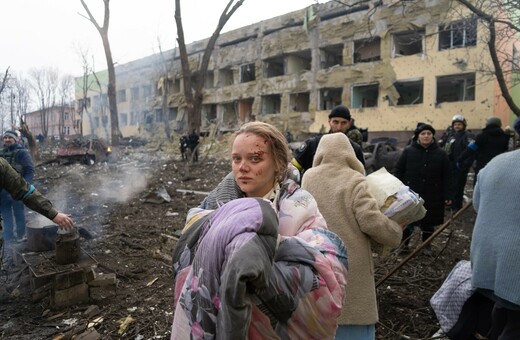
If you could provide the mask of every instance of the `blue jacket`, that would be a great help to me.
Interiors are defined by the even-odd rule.
[[[472,279],[472,285],[476,288],[491,290],[498,297],[514,304],[520,306],[520,223],[520,171],[520,150],[505,153],[495,157],[479,173],[473,197],[474,208],[478,212],[473,232],[470,253],[473,274]]]
[[[22,145],[18,144],[14,144],[9,146],[4,146],[4,147],[0,156],[7,160],[12,167],[29,183],[33,183],[32,182],[34,175],[34,165],[30,153]]]

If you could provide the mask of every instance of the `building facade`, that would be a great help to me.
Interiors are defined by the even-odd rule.
[[[350,108],[357,126],[369,128],[371,134],[390,135],[408,138],[418,122],[427,122],[441,130],[450,124],[452,115],[462,114],[467,118],[469,129],[483,128],[486,116],[495,115],[509,123],[511,113],[502,96],[492,69],[492,63],[487,47],[487,32],[481,22],[466,10],[453,7],[454,2],[447,0],[424,0],[420,1],[376,1],[360,5],[346,6],[333,1],[316,5],[221,34],[212,55],[204,89],[201,130],[207,130],[213,122],[222,131],[234,130],[246,121],[259,120],[275,124],[283,131],[290,131],[296,136],[328,130],[327,115],[332,107],[341,103]],[[168,124],[172,129],[183,130],[185,126],[183,84],[178,50],[175,49],[116,67],[119,122],[123,136],[139,135],[148,129],[157,129],[157,124]],[[83,121],[83,132],[90,131],[102,135],[109,130],[109,119],[103,118],[101,89],[97,95],[90,89],[86,98],[92,103],[92,119]],[[187,45],[190,64],[196,68],[200,64],[207,39]],[[502,59],[512,58],[518,40],[500,41]]]
[[[46,110],[39,110],[24,114],[24,120],[34,137],[41,135],[50,138],[60,139],[62,136],[66,139],[72,139],[80,136],[82,132],[81,129],[80,121],[76,115],[75,107],[72,105],[54,106]],[[48,133],[45,133],[44,128],[45,126]]]

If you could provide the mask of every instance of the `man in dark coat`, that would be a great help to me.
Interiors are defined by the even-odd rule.
[[[338,105],[331,110],[328,122],[330,126],[329,134],[330,133],[342,132],[348,136],[353,148],[357,159],[365,166],[363,151],[360,145],[353,140],[354,133],[360,136],[362,142],[362,136],[360,131],[356,127],[355,132],[349,129],[352,127],[353,121],[348,108],[342,105]],[[292,162],[300,171],[303,174],[308,169],[312,167],[313,160],[320,140],[322,135],[308,138],[297,150],[294,151],[294,155]]]
[[[199,144],[199,134],[195,131],[197,130],[193,130],[188,136],[188,146],[190,149],[193,156],[192,156],[194,161],[198,161],[198,148],[197,148]]]
[[[477,135],[475,141],[468,146],[467,150],[461,154],[458,160],[458,168],[468,168],[474,159],[476,162],[474,169],[475,170],[474,185],[476,183],[478,172],[492,159],[496,156],[504,152],[508,151],[509,141],[510,136],[501,129],[502,123],[499,117],[491,116],[486,119],[486,126],[481,133]]]
[[[453,132],[444,142],[444,149],[448,155],[450,162],[451,177],[453,182],[453,195],[452,193],[453,201],[451,207],[450,207],[452,211],[457,211],[462,208],[465,185],[466,185],[469,166],[461,167],[457,167],[457,160],[468,147],[468,145],[474,141],[474,134],[466,130],[467,124],[465,117],[461,115],[455,115],[452,119],[452,128]]]
[[[444,150],[440,148],[434,138],[435,130],[430,124],[422,124],[415,130],[414,137],[412,144],[406,147],[398,160],[394,173],[404,184],[408,186],[422,197],[425,201],[424,205],[427,211],[426,216],[421,220],[415,223],[420,226],[422,233],[422,240],[423,242],[430,237],[434,230],[434,227],[444,222],[444,204],[451,205],[451,199],[450,195],[451,191],[450,172],[448,156]],[[407,250],[409,239],[413,231],[413,225],[409,225],[403,232],[403,239],[405,246],[405,251]],[[425,254],[432,254],[431,246],[425,247]]]

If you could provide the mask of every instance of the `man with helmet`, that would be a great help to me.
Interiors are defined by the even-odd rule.
[[[450,207],[452,211],[457,211],[462,208],[464,191],[467,180],[468,171],[471,164],[457,168],[457,160],[467,148],[470,143],[474,141],[474,135],[470,132],[466,130],[467,124],[465,117],[459,114],[454,116],[453,115],[451,126],[453,132],[447,138],[444,142],[444,149],[448,156],[450,163],[450,170],[453,183],[453,191],[452,195],[453,199],[451,207]]]
[[[496,156],[504,152],[508,151],[509,137],[501,128],[502,124],[501,119],[495,116],[491,116],[486,119],[486,125],[480,134],[477,135],[475,141],[469,144],[468,148],[462,153],[457,160],[457,165],[459,169],[468,168],[474,159],[476,163],[474,168],[475,172],[475,176],[473,186],[476,183],[478,172],[492,159]]]

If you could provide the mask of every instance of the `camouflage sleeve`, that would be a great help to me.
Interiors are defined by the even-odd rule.
[[[5,159],[0,158],[0,189],[4,189],[11,194],[14,200],[22,200],[27,207],[35,211],[52,220],[58,213],[58,211],[54,209],[52,203],[40,193],[38,191],[35,187],[27,183],[9,164]]]
[[[358,129],[352,129],[347,132],[347,136],[356,143],[361,146],[363,142],[363,137],[361,133]]]

